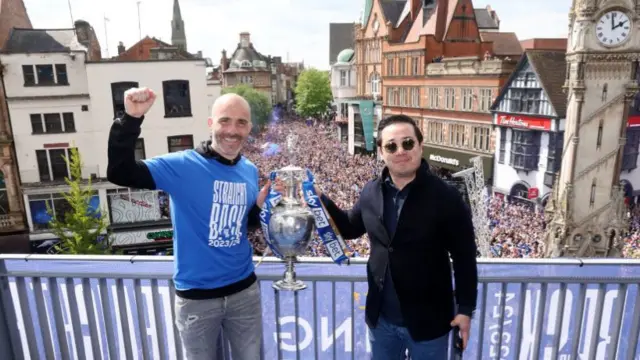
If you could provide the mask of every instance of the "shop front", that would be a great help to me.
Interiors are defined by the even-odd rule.
[[[423,148],[423,158],[425,158],[430,165],[436,168],[448,170],[449,172],[453,173],[472,167],[471,159],[480,155],[483,165],[483,172],[485,180],[485,184],[492,184],[491,178],[493,173],[493,156],[489,155],[474,154],[436,147],[428,146],[424,145]]]
[[[173,232],[172,228],[163,228],[157,228],[141,230],[115,232],[112,236],[112,249],[124,255],[148,255],[165,254],[172,250],[173,242]]]

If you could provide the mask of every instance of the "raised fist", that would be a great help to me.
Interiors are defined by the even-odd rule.
[[[145,88],[131,88],[124,93],[124,100],[125,112],[130,116],[135,118],[139,118],[146,114],[149,110],[155,101],[156,95],[151,89]]]

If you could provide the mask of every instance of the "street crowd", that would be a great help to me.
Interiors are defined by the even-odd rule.
[[[257,166],[261,173],[261,181],[265,182],[270,172],[288,165],[293,165],[310,169],[321,189],[343,209],[351,209],[364,185],[379,174],[384,164],[374,156],[366,155],[350,155],[347,151],[345,142],[341,143],[337,137],[337,131],[335,123],[296,119],[273,123],[264,131],[252,137],[244,154]],[[543,212],[521,203],[511,203],[502,197],[492,196],[487,202],[488,225],[491,232],[490,249],[492,257],[513,258],[539,258],[545,256],[545,221]],[[630,211],[630,231],[625,240],[623,254],[627,257],[640,257],[640,208]],[[366,235],[359,239],[347,242],[352,251],[350,257],[367,257],[369,252],[368,240]],[[262,238],[261,231],[256,231],[249,235],[257,255],[262,255],[268,250]],[[328,256],[321,241],[315,234],[306,256]],[[291,141],[291,134],[294,134],[295,141]]]

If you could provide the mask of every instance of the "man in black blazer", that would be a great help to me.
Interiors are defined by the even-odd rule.
[[[386,165],[380,177],[366,184],[355,206],[348,212],[341,210],[325,195],[320,196],[339,230],[346,239],[358,238],[367,233],[370,240],[370,255],[367,267],[369,289],[366,304],[366,321],[369,328],[373,360],[389,360],[403,359],[407,348],[413,360],[438,360],[447,358],[448,335],[453,327],[458,327],[465,347],[469,338],[470,320],[477,301],[477,285],[476,246],[471,214],[458,191],[430,172],[427,163],[422,157],[422,133],[410,116],[394,115],[380,121],[378,128],[378,151]],[[450,258],[452,260],[455,282],[455,302],[453,289]]]

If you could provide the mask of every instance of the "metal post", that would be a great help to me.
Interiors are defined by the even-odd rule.
[[[476,239],[477,244],[482,257],[489,257],[490,253],[490,243],[491,235],[489,230],[487,214],[487,209],[484,203],[484,196],[485,184],[482,160],[480,156],[469,159],[474,167],[453,174],[454,177],[460,177],[464,179],[467,190],[471,210],[473,218],[473,222]]]
[[[18,324],[11,294],[8,279],[5,274],[7,273],[4,261],[0,259],[0,359],[22,359],[24,357],[17,325]]]

